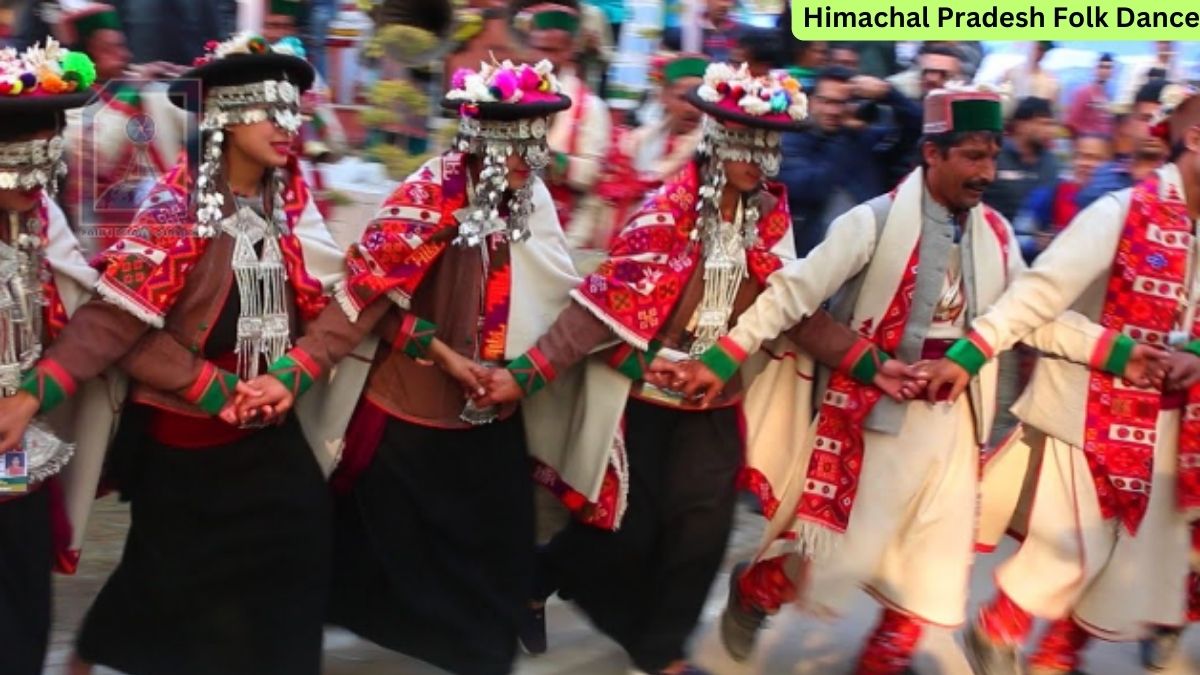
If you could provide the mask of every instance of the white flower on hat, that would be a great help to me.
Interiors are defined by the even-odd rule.
[[[466,76],[464,83],[464,90],[468,99],[480,102],[491,102],[495,100],[486,82],[485,75],[481,73]]]
[[[732,67],[724,63],[711,63],[706,67],[704,78],[704,84],[714,88],[721,82],[728,82],[736,77],[736,73]]]
[[[720,102],[721,96],[712,86],[705,84],[699,87],[696,94],[703,100],[712,103]]]
[[[537,74],[541,76],[553,76],[553,65],[548,60],[544,59],[534,65],[534,69]]]
[[[752,115],[757,116],[763,115],[770,112],[771,107],[769,101],[764,101],[759,96],[747,94],[738,102],[738,106],[744,111]]]
[[[802,94],[795,94],[792,103],[788,108],[787,112],[791,118],[796,121],[802,121],[808,118],[808,114],[807,97]]]

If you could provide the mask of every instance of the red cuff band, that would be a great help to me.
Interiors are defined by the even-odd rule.
[[[989,361],[995,357],[995,351],[981,335],[975,331],[971,331],[967,338],[967,339],[979,349]]]
[[[45,374],[55,380],[63,390],[68,397],[73,396],[77,389],[77,383],[71,375],[59,364],[52,359],[48,358],[43,358],[38,364]]]
[[[190,403],[196,403],[203,397],[213,380],[218,376],[219,370],[213,363],[207,361],[202,364],[201,370],[194,382],[181,393],[181,397]]]
[[[296,347],[289,351],[289,355],[301,366],[312,379],[317,379],[322,373],[322,369],[316,361],[301,348]]]
[[[724,351],[739,363],[744,363],[749,354],[736,342],[727,335],[719,338],[718,343]]]

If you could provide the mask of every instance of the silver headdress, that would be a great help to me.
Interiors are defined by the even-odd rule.
[[[551,114],[570,106],[570,100],[560,94],[561,88],[547,60],[532,66],[505,61],[501,63],[482,63],[479,71],[460,70],[452,77],[452,86],[442,105],[457,110],[460,117],[456,147],[459,151],[481,158],[483,164],[478,181],[470,195],[470,204],[459,213],[459,234],[454,243],[463,246],[479,246],[488,236],[499,235],[512,242],[519,242],[529,237],[528,218],[533,211],[531,181],[510,193],[507,216],[502,219],[499,211],[508,183],[507,157],[517,155],[524,159],[532,171],[540,173],[550,164],[551,154],[547,141]]]
[[[760,191],[740,195],[732,222],[725,219],[720,208],[727,181],[724,164],[731,161],[754,163],[768,177],[775,177],[780,170],[782,130],[793,128],[807,116],[807,102],[794,79],[777,74],[767,77],[752,77],[745,65],[737,70],[724,63],[708,65],[702,85],[689,96],[693,103],[706,113],[697,152],[702,159],[696,224],[690,236],[703,246],[705,287],[698,311],[691,354],[700,355],[727,332],[737,292],[748,271],[746,250],[759,243]]]
[[[68,171],[64,156],[65,142],[62,136],[57,134],[51,138],[0,144],[0,189],[30,190],[43,187],[52,197],[57,194],[59,184]]]
[[[287,276],[279,238],[290,231],[284,206],[285,171],[269,170],[270,178],[263,189],[271,210],[266,214],[247,204],[234,204],[230,215],[225,216],[226,189],[222,175],[222,151],[227,127],[268,121],[294,136],[301,125],[300,104],[303,84],[291,81],[283,74],[277,79],[270,77],[249,83],[207,87],[201,124],[203,153],[196,185],[198,202],[196,236],[213,237],[223,232],[235,240],[232,264],[239,294],[240,308],[237,329],[238,376],[248,380],[258,375],[261,360],[271,363],[283,355],[290,346],[290,323],[286,299]],[[212,61],[236,55],[279,54],[301,58],[304,52],[292,41],[271,48],[258,36],[241,35],[215,47]],[[246,67],[255,68],[253,60],[247,58]]]

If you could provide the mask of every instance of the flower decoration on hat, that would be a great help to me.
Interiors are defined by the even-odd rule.
[[[0,96],[19,96],[26,97],[49,96],[88,90],[95,81],[96,75],[94,63],[86,54],[64,48],[51,37],[44,46],[34,45],[20,53],[11,48],[0,50]]]
[[[798,81],[790,76],[776,73],[763,77],[752,76],[747,65],[743,64],[737,68],[725,63],[712,63],[706,69],[703,76],[704,82],[697,91],[700,99],[730,113],[782,124],[800,122],[807,118],[807,100]]]
[[[570,99],[563,95],[551,64],[544,60],[536,64],[517,64],[507,61],[482,63],[479,70],[459,69],[451,77],[450,88],[442,103],[443,107],[457,112],[460,119],[456,146],[459,151],[480,157],[483,161],[479,184],[474,187],[470,206],[461,213],[457,245],[478,246],[488,235],[499,234],[516,243],[528,237],[527,220],[533,209],[530,181],[512,193],[507,220],[499,218],[500,201],[507,188],[507,157],[515,154],[523,158],[533,170],[540,171],[548,165],[551,155],[546,139],[551,115],[570,107]]]
[[[781,162],[781,132],[799,130],[807,115],[807,99],[799,82],[785,73],[773,72],[766,76],[754,77],[745,64],[737,68],[725,63],[711,63],[703,70],[703,83],[688,94],[687,99],[706,114],[698,152],[721,161],[743,161],[756,163],[767,176],[776,176]],[[712,167],[713,179],[723,184],[723,168],[719,162]]]
[[[482,103],[526,104],[547,102],[557,100],[562,90],[549,61],[543,60],[535,65],[523,64],[518,65],[507,60],[497,64],[482,63],[478,72],[461,67],[451,77],[451,89],[446,95],[446,99],[460,102],[466,107]]]
[[[91,95],[90,87],[95,82],[95,67],[88,55],[64,48],[52,38],[41,44],[35,44],[22,52],[9,48],[0,50],[0,114],[6,118],[0,121],[10,131],[32,121],[40,120],[68,109],[83,106]],[[0,143],[0,189],[29,189],[44,188],[52,195],[56,193],[60,181],[66,173],[65,142],[60,132],[47,137]]]

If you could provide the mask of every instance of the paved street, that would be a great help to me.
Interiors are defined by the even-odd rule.
[[[714,585],[706,611],[706,625],[697,633],[696,659],[718,675],[822,675],[849,672],[861,638],[872,626],[876,606],[863,594],[845,621],[830,625],[789,612],[774,621],[763,637],[759,661],[742,667],[725,658],[711,628],[722,606],[727,587],[726,573]],[[57,610],[52,649],[46,675],[62,675],[69,653],[73,632],[91,599],[119,557],[128,517],[126,508],[110,497],[99,501],[80,572],[74,577],[57,579]],[[539,658],[523,658],[516,670],[517,675],[622,675],[629,667],[618,647],[597,633],[569,606],[552,599],[549,610],[551,652]],[[325,674],[332,675],[435,675],[443,672],[370,645],[343,631],[330,630],[326,636]],[[969,675],[970,671],[949,630],[931,630],[923,643],[916,668],[921,675]],[[1129,675],[1140,672],[1135,645],[1099,643],[1088,651],[1088,672],[1092,675]],[[730,558],[748,555],[758,539],[758,522],[752,515],[742,512],[731,546]],[[1192,632],[1181,659],[1167,671],[1168,675],[1200,674],[1200,631]],[[989,596],[993,567],[1010,548],[999,553],[979,559],[974,574],[974,594],[977,601]],[[113,675],[105,669],[97,675]]]

